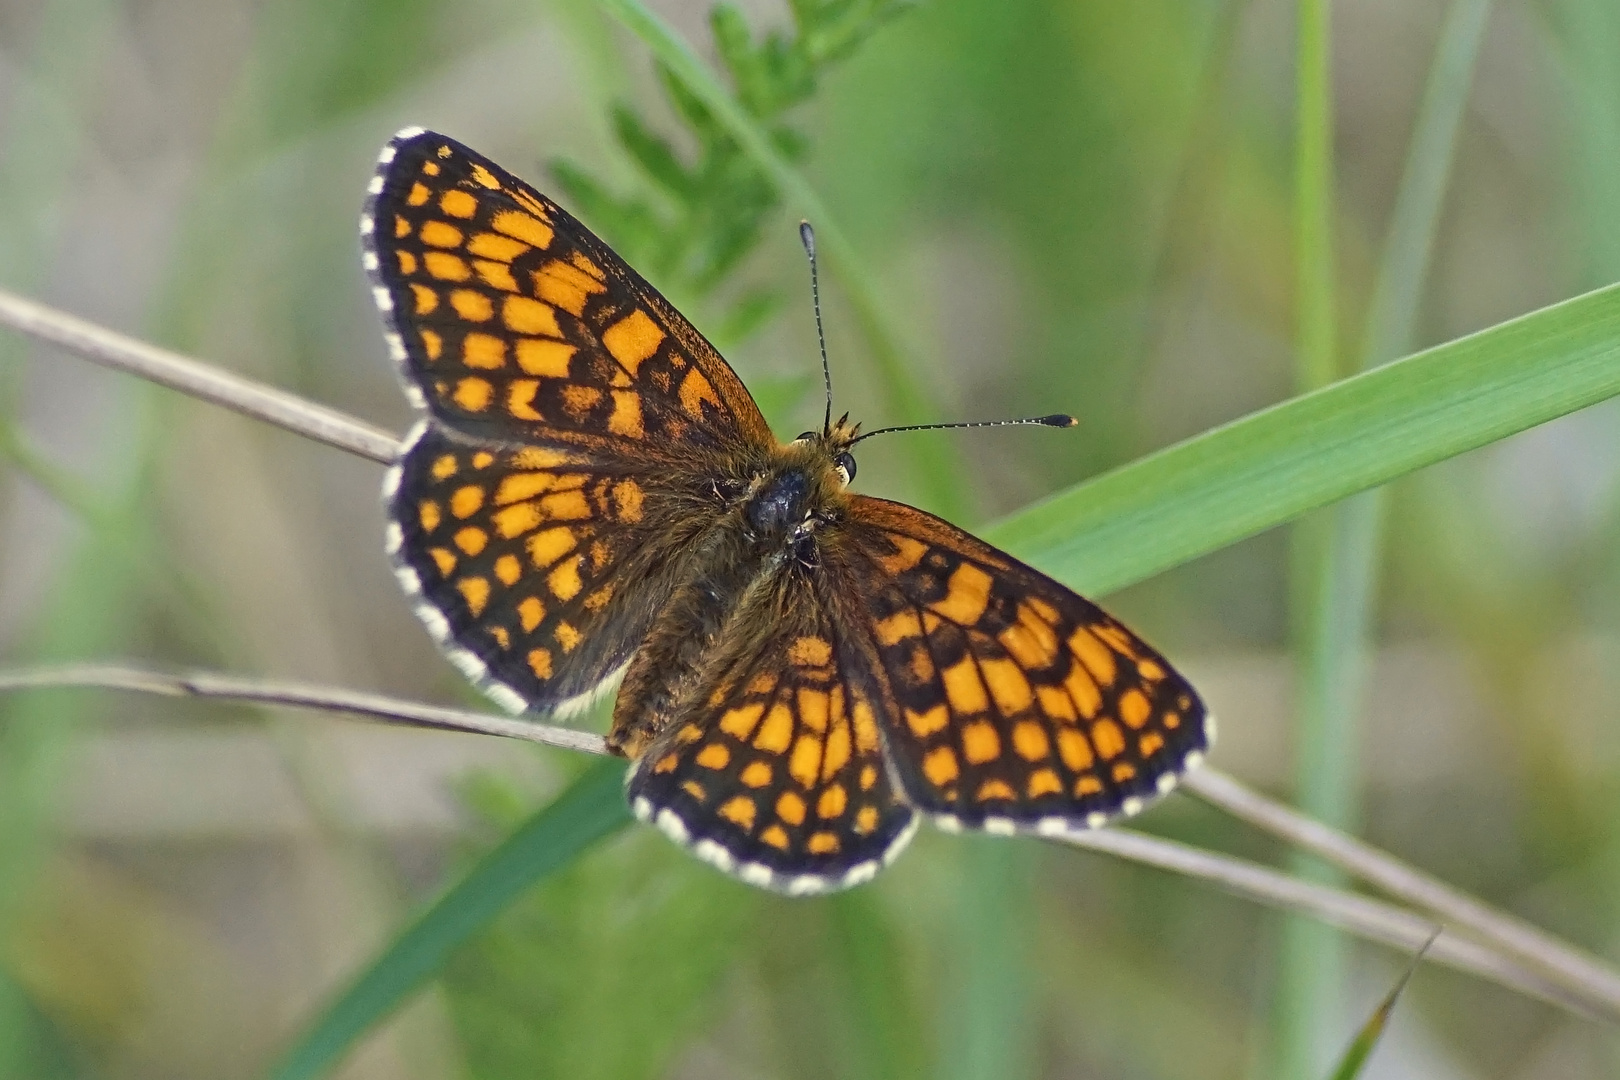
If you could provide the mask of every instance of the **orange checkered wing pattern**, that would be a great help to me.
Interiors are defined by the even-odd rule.
[[[699,332],[599,239],[556,204],[466,146],[436,133],[407,128],[384,147],[361,224],[365,258],[376,298],[389,323],[387,341],[414,401],[441,422],[468,435],[506,440],[563,441],[627,454],[646,442],[722,448],[775,446],[767,425],[740,380]]]
[[[1175,785],[1177,776],[1198,762],[1211,740],[1206,709],[1191,686],[1150,646],[1075,592],[938,518],[902,504],[857,495],[852,501],[848,528],[870,562],[866,582],[872,634],[895,708],[884,716],[885,741],[904,798],[945,828],[967,827],[999,832],[1059,833],[1131,813]]]
[[[860,675],[859,656],[809,579],[793,578],[775,581],[770,598],[756,599],[753,610],[777,613],[768,634],[732,637],[717,644],[718,658],[686,706],[637,760],[627,785],[633,810],[707,861],[749,883],[796,895],[821,893],[867,881],[899,853],[914,832],[917,817],[898,797],[884,759],[879,717],[884,707],[875,683]]]

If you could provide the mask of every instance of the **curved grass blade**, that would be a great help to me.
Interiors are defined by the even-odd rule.
[[[1414,957],[1407,970],[1363,1026],[1349,1047],[1332,1075],[1331,1080],[1357,1080],[1387,1027],[1398,1000],[1411,980],[1429,949],[1442,931],[1438,927]]]
[[[518,894],[566,865],[591,845],[628,824],[632,820],[622,792],[625,761],[609,757],[592,764],[562,794],[528,820],[423,913],[414,924],[402,932],[342,994],[318,1016],[272,1073],[273,1080],[309,1080],[324,1074],[337,1063],[359,1036],[397,1007],[437,971],[448,954],[494,917]]]
[[[1620,285],[1612,285],[1400,360],[1242,418],[1056,494],[985,529],[984,536],[1081,591],[1105,594],[1407,473],[1620,394]]]

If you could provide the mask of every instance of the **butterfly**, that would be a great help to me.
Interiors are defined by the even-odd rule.
[[[1207,711],[1192,687],[1152,647],[1072,590],[943,520],[907,505],[851,492],[859,428],[844,418],[780,443],[741,381],[709,342],[635,271],[564,209],[480,155],[441,134],[410,127],[383,148],[361,220],[365,263],[408,398],[424,412],[385,481],[388,553],[417,613],[453,663],[498,704],[516,713],[570,714],[619,685],[607,746],[630,760],[626,792],[634,813],[737,879],[794,895],[820,893],[866,882],[901,851],[924,816],[943,829],[1054,835],[1135,812],[1198,762],[1213,738]]]

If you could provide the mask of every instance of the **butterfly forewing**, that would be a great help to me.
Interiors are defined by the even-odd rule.
[[[851,501],[851,527],[870,559],[867,590],[873,639],[895,705],[884,726],[887,745],[907,801],[949,825],[1056,832],[1132,812],[1173,785],[1178,774],[1197,762],[1208,745],[1205,708],[1193,690],[1153,649],[1079,595],[938,518],[901,504],[859,496]]]
[[[567,438],[590,445],[655,441],[712,446],[774,446],[769,430],[744,387],[712,346],[647,283],[568,213],[488,160],[441,134],[407,130],[385,148],[362,225],[378,303],[392,322],[390,344],[411,388],[436,419],[468,434],[500,438]]]

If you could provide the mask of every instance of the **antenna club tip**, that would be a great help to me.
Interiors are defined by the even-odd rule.
[[[1046,426],[1065,428],[1071,428],[1079,425],[1078,418],[1065,414],[1054,414],[1040,419],[1040,423]]]
[[[815,240],[813,228],[808,220],[800,220],[799,231],[801,241],[808,254],[815,255]]]

